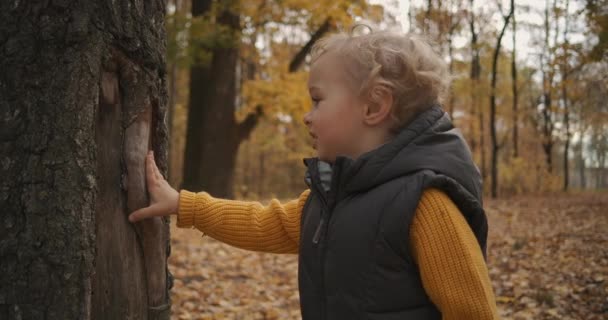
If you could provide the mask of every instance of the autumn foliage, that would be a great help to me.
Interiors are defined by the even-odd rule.
[[[608,149],[608,63],[606,59],[607,8],[605,2],[560,0],[542,2],[451,0],[430,0],[396,9],[361,1],[332,0],[236,1],[231,9],[240,16],[240,30],[227,31],[215,23],[216,6],[203,16],[191,16],[190,2],[171,0],[167,17],[171,124],[170,182],[178,188],[183,180],[182,167],[187,127],[189,68],[213,64],[213,47],[238,45],[239,61],[226,72],[236,72],[237,94],[223,112],[242,122],[259,108],[264,111],[248,138],[240,142],[234,167],[217,168],[217,174],[233,173],[233,196],[243,199],[293,198],[304,189],[302,158],[314,155],[301,119],[311,105],[306,85],[310,59],[297,60],[317,34],[349,30],[360,21],[376,29],[391,27],[424,34],[449,64],[453,79],[450,94],[443,105],[467,140],[483,176],[486,196],[499,198],[486,202],[490,226],[488,263],[501,314],[506,319],[601,319],[608,314],[607,290],[608,258],[606,254],[608,222],[606,214],[608,179],[607,161]],[[300,317],[296,283],[297,258],[293,256],[258,254],[230,248],[188,230],[173,229],[172,269],[176,277],[173,311],[178,319],[288,319]],[[222,129],[199,140],[222,141]],[[204,85],[222,87],[218,82]]]

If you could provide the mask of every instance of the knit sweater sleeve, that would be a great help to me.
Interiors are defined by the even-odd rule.
[[[197,193],[181,190],[180,193],[177,220],[177,227],[182,228],[193,227],[217,240],[243,249],[276,253],[298,253],[300,230],[300,219],[302,210],[310,191],[304,191],[299,198],[282,204],[274,198],[266,207],[258,202],[249,202],[214,198],[207,193],[203,192]]]
[[[472,231],[460,211],[446,194],[436,189],[429,189],[424,192],[416,211],[410,230],[410,244],[414,259],[418,265],[425,290],[430,298],[440,311],[444,320],[461,319],[498,319],[495,299],[486,264],[480,248]]]

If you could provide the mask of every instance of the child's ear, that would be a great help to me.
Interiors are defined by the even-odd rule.
[[[388,118],[390,118],[393,102],[393,98],[392,91],[388,87],[380,85],[376,85],[371,89],[369,94],[367,103],[365,104],[364,115],[364,123],[368,125],[376,125],[384,121]]]

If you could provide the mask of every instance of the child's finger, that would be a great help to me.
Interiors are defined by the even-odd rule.
[[[161,209],[156,205],[151,205],[151,206],[139,209],[130,214],[128,218],[130,222],[135,222],[148,218],[160,215],[162,215],[162,212],[158,209]]]
[[[156,179],[154,165],[155,167],[152,157],[150,153],[146,156],[146,176],[149,187]]]
[[[161,180],[164,179],[163,175],[161,173],[158,168],[158,167],[155,162],[153,155],[152,157],[152,162],[154,171],[157,179]]]

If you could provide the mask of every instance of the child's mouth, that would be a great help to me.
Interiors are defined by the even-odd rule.
[[[311,141],[312,148],[316,150],[317,148],[317,136],[311,132],[309,132],[310,137],[312,138],[312,143]]]

